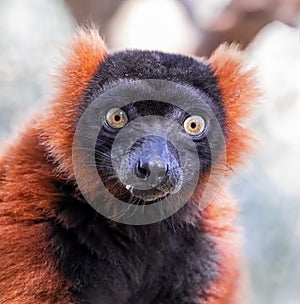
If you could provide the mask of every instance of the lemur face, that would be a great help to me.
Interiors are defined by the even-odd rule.
[[[92,80],[86,92],[82,112],[92,103],[98,103],[100,119],[102,123],[95,147],[95,161],[100,178],[109,192],[122,201],[134,204],[147,203],[153,203],[171,195],[176,195],[185,187],[200,179],[209,170],[224,147],[224,122],[225,118],[222,100],[216,80],[209,66],[204,63],[188,57],[157,52],[141,51],[127,51],[109,55],[103,63]],[[111,99],[101,98],[111,89],[117,90],[125,85],[128,91],[133,91],[132,97],[126,96],[126,100],[116,92]],[[121,152],[114,156],[113,149],[116,141],[118,141]],[[127,149],[121,150],[127,145]],[[120,165],[114,166],[115,162]]]

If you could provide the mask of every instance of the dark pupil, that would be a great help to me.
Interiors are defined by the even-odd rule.
[[[117,113],[114,117],[115,122],[120,122],[121,118],[122,117],[118,114]]]
[[[195,122],[192,122],[190,125],[191,129],[196,129],[197,125]]]

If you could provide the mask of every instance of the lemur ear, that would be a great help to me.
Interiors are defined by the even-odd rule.
[[[226,133],[227,165],[230,167],[241,162],[243,154],[248,150],[252,137],[250,130],[241,125],[241,121],[246,117],[247,117],[252,107],[255,103],[259,95],[256,83],[254,79],[254,70],[246,67],[244,55],[238,48],[237,45],[231,45],[223,44],[215,51],[209,59],[209,62],[218,82],[221,92],[224,104],[226,116]]]
[[[76,34],[72,41],[63,53],[65,59],[65,63],[62,67],[58,85],[60,89],[62,88],[66,91],[64,92],[73,95],[80,96],[101,62],[104,61],[107,55],[107,48],[98,31],[95,27],[90,28],[82,28],[78,29]]]
[[[58,91],[56,96],[52,102],[50,112],[45,116],[45,120],[39,125],[40,131],[42,135],[41,140],[47,151],[60,165],[61,172],[66,172],[71,176],[73,171],[72,166],[72,151],[73,137],[76,127],[76,123],[84,94],[87,87],[92,78],[101,64],[105,59],[107,55],[107,49],[96,28],[78,29],[76,36],[64,52],[65,62],[60,69],[59,75],[55,77],[55,81]]]

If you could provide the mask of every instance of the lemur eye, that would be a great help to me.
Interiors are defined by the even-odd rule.
[[[187,133],[193,136],[196,136],[202,134],[204,131],[206,126],[206,122],[205,121],[202,117],[197,115],[195,115],[188,117],[184,122],[184,128]]]
[[[125,126],[128,121],[127,115],[126,114],[122,109],[116,108],[112,108],[107,112],[106,117],[107,123],[113,128],[121,128]]]

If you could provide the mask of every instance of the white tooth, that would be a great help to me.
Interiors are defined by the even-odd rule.
[[[127,190],[129,190],[133,188],[131,185],[127,185],[125,186]]]

